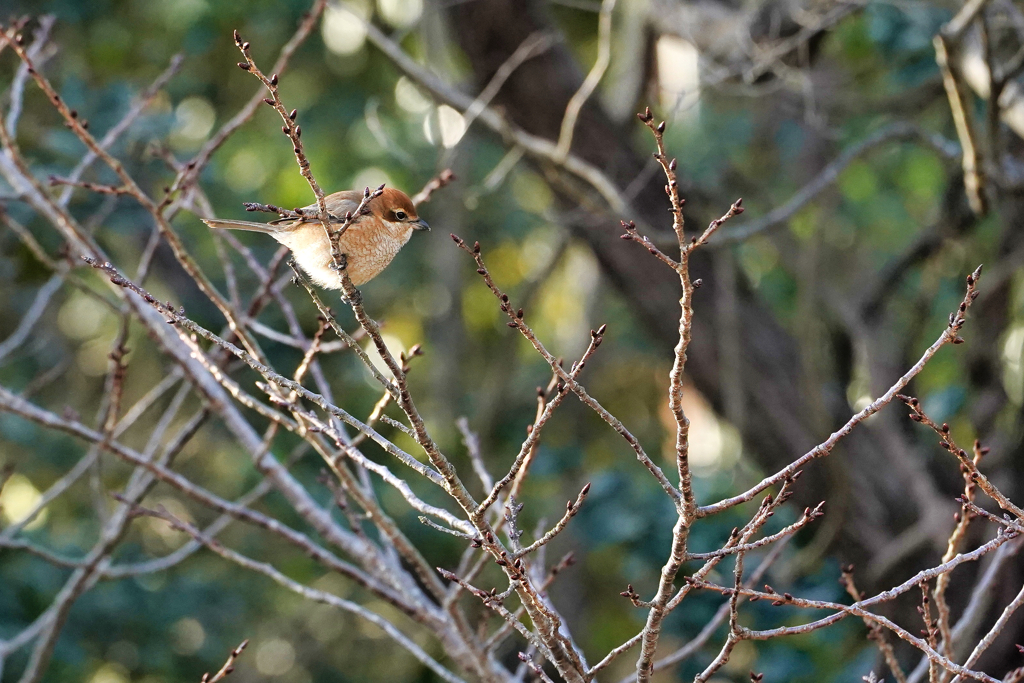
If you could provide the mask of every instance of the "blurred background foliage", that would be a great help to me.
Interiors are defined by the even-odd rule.
[[[542,171],[511,157],[502,141],[431,98],[366,41],[361,26],[331,7],[318,30],[296,54],[280,88],[285,105],[298,108],[313,172],[327,191],[386,183],[413,193],[441,169],[451,166],[459,179],[420,210],[435,230],[417,235],[386,272],[362,290],[395,350],[422,343],[426,356],[413,362],[411,384],[434,436],[468,470],[455,418],[466,415],[494,472],[508,466],[536,409],[535,390],[550,380],[544,362],[511,330],[448,232],[481,242],[497,282],[523,305],[540,337],[567,362],[581,355],[590,329],[609,322],[607,341],[584,373],[587,387],[671,468],[674,432],[665,402],[671,356],[604,272],[587,243],[563,225],[564,208]],[[930,38],[957,8],[948,2],[869,3],[841,19],[815,46],[819,68],[798,94],[786,79],[695,89],[703,77],[693,45],[672,35],[653,42],[658,73],[641,97],[671,121],[666,141],[695,189],[724,208],[742,194],[751,218],[763,215],[798,191],[824,162],[894,117],[877,112],[906,97],[906,119],[955,140]],[[375,626],[300,599],[203,551],[165,572],[101,584],[77,601],[45,681],[172,683],[198,680],[244,638],[253,639],[233,681],[429,681],[433,675],[392,644]],[[254,93],[255,81],[237,69],[232,28],[252,43],[255,60],[268,67],[308,6],[306,0],[46,0],[8,4],[2,14],[53,13],[57,49],[44,68],[63,96],[98,132],[110,128],[178,52],[184,66],[112,150],[154,197],[172,177],[160,148],[184,161]],[[855,159],[832,186],[780,227],[727,247],[743,283],[800,342],[802,366],[832,378],[852,406],[861,408],[878,389],[852,346],[843,362],[828,342],[843,297],[908,249],[941,215],[945,196],[957,187],[958,162],[917,141],[894,142]],[[669,503],[614,433],[575,400],[567,400],[548,427],[524,493],[526,528],[556,517],[585,482],[594,486],[582,513],[550,550],[549,562],[572,550],[578,559],[553,592],[593,660],[641,629],[643,614],[618,595],[628,581],[644,595],[653,591],[668,545],[672,516]],[[117,317],[79,289],[64,287],[31,341],[0,367],[0,383],[58,412],[66,407],[89,419],[96,413]],[[1000,257],[1001,220],[993,214],[964,235],[950,236],[896,283],[883,331],[917,353],[934,339],[960,298],[963,273]],[[243,219],[243,200],[301,207],[312,200],[272,111],[262,109],[213,156],[200,181],[218,216]],[[857,681],[877,658],[860,624],[849,621],[798,639],[741,644],[721,680],[744,680],[750,668],[772,681]],[[0,459],[17,467],[0,500],[4,524],[12,523],[85,451],[82,443],[0,413]],[[385,29],[411,54],[466,91],[476,92],[470,64],[444,23],[448,4],[422,0],[361,0],[347,3]],[[734,492],[763,476],[749,441],[691,385],[686,396],[700,501]],[[0,637],[10,637],[45,608],[68,574],[37,557],[0,550]],[[213,420],[177,459],[182,473],[231,499],[259,481],[250,459]],[[81,219],[93,215],[97,239],[130,275],[150,236],[151,220],[130,200],[76,190],[70,209]],[[36,88],[29,84],[17,139],[39,176],[66,174],[85,151]],[[98,529],[96,509],[111,505],[82,480],[25,530],[26,537],[72,557],[88,550]],[[977,433],[968,364],[947,349],[921,375],[915,388],[937,421],[949,421],[965,444]],[[1007,400],[997,419],[1009,445],[1017,443],[1024,392],[1024,320],[1020,272],[1011,272],[1010,315],[998,336],[971,342],[996,347]],[[836,554],[808,531],[769,576],[805,597],[840,600]],[[0,335],[9,335],[48,273],[7,229],[0,231]],[[235,524],[223,534],[226,544],[274,561],[288,575],[347,597],[361,591],[255,530]],[[583,0],[552,0],[544,10],[585,72],[597,53],[597,5]],[[212,330],[223,323],[162,245],[147,285]],[[380,391],[350,353],[321,359],[342,405],[358,416],[369,413]],[[422,526],[400,498],[381,487],[385,506],[436,566],[455,566],[461,542]],[[140,519],[114,558],[123,563],[166,555],[187,540],[161,521]],[[125,405],[139,398],[167,370],[154,344],[133,326]],[[173,222],[188,248],[223,292],[228,288],[211,233],[188,211]],[[692,638],[719,605],[712,596],[696,595],[668,621],[663,652]],[[699,525],[690,541],[696,550],[715,548],[750,511],[745,508]],[[3,209],[28,226],[51,254],[61,247],[55,233],[19,201],[5,201]],[[150,498],[187,519],[208,523],[212,516],[159,485]],[[322,464],[306,453],[293,468],[324,502],[332,495],[317,479]],[[260,339],[277,368],[293,368],[302,356],[295,348]],[[308,335],[316,329],[316,312],[303,291],[286,286]],[[743,610],[753,627],[779,623],[777,610],[756,604]],[[117,491],[129,469],[104,457],[102,485]],[[690,679],[714,654],[713,647],[661,680]],[[277,247],[259,234],[239,236],[265,264]],[[241,297],[251,297],[258,282],[232,251]],[[642,126],[625,123],[622,132],[642,154],[652,148]],[[640,0],[620,0],[613,32],[639,10]],[[6,90],[17,65],[9,50],[0,56],[0,84]],[[608,80],[596,96],[613,109],[622,94]],[[2,681],[16,681],[25,651],[8,659]],[[278,310],[270,306],[259,320],[270,328],[286,328]],[[281,434],[274,451],[285,458],[298,441]],[[629,675],[634,658],[625,656],[606,679]],[[273,493],[261,505],[294,523]],[[437,644],[421,632],[415,639],[436,657],[444,657]],[[957,480],[955,469],[931,453],[947,482]],[[371,607],[403,624],[392,608],[370,597]],[[91,179],[114,184],[114,175],[96,165]],[[413,451],[410,439],[387,427],[396,443]],[[698,315],[714,315],[709,303],[700,302]],[[444,503],[436,491],[424,491],[429,502]],[[796,518],[772,520],[771,532]],[[613,50],[611,74],[622,64]]]

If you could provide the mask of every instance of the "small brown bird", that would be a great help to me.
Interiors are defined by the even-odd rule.
[[[386,268],[398,252],[409,240],[413,230],[429,230],[428,224],[418,217],[415,206],[406,194],[394,188],[384,188],[381,194],[368,202],[362,215],[355,218],[339,239],[340,252],[346,256],[346,269],[354,285],[362,285],[375,277]],[[308,215],[303,218],[288,217],[266,223],[217,219],[203,220],[211,228],[237,229],[266,233],[291,250],[297,262],[316,284],[328,289],[341,289],[340,276],[332,267],[331,245],[318,217],[317,206],[313,204],[301,210]],[[361,191],[349,190],[334,193],[325,197],[327,210],[333,223],[342,223],[347,213],[356,211],[364,195]]]

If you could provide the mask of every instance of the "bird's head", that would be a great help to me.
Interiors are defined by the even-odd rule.
[[[412,230],[430,230],[429,226],[423,219],[419,218],[415,207],[410,198],[403,191],[388,187],[383,190],[381,195],[372,200],[367,207],[372,216],[379,219],[394,235],[407,239]]]

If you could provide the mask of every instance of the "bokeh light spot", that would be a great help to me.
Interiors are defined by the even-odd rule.
[[[288,641],[279,638],[275,638],[263,642],[257,648],[255,660],[257,669],[265,676],[279,676],[288,672],[293,666],[295,662],[295,651],[293,647]]]
[[[129,679],[128,672],[122,666],[112,663],[106,663],[97,670],[89,679],[89,683],[128,683]]]
[[[359,51],[364,46],[366,35],[366,30],[361,19],[367,19],[370,13],[364,3],[349,2],[343,7],[329,3],[323,15],[322,28],[322,35],[324,43],[328,50],[339,55],[350,55]]]
[[[246,148],[235,153],[228,164],[226,180],[228,184],[233,190],[241,192],[254,190],[262,186],[269,176],[270,170],[265,162],[264,157],[254,149]]]
[[[212,129],[216,119],[216,113],[211,103],[203,97],[191,96],[181,101],[175,109],[175,124],[171,134],[171,142],[177,146],[193,146],[205,139]]]
[[[192,655],[202,648],[205,642],[206,636],[203,626],[194,618],[183,618],[174,623],[170,630],[172,648],[180,655]]]
[[[404,76],[398,79],[395,88],[395,95],[396,103],[404,110],[411,113],[425,113],[431,106],[431,100],[425,96],[411,80]]]
[[[378,11],[385,22],[396,28],[407,28],[416,22],[422,14],[423,8],[423,0],[377,0]]]
[[[19,523],[25,519],[42,498],[41,492],[22,474],[14,473],[7,481],[0,493],[0,514],[7,524]],[[29,530],[42,526],[45,522],[47,515],[47,509],[43,508],[40,512],[25,528]]]

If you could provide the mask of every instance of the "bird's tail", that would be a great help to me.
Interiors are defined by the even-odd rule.
[[[278,231],[274,226],[263,223],[237,220],[217,219],[202,219],[209,227],[219,229],[234,229],[252,231],[272,234]]]

